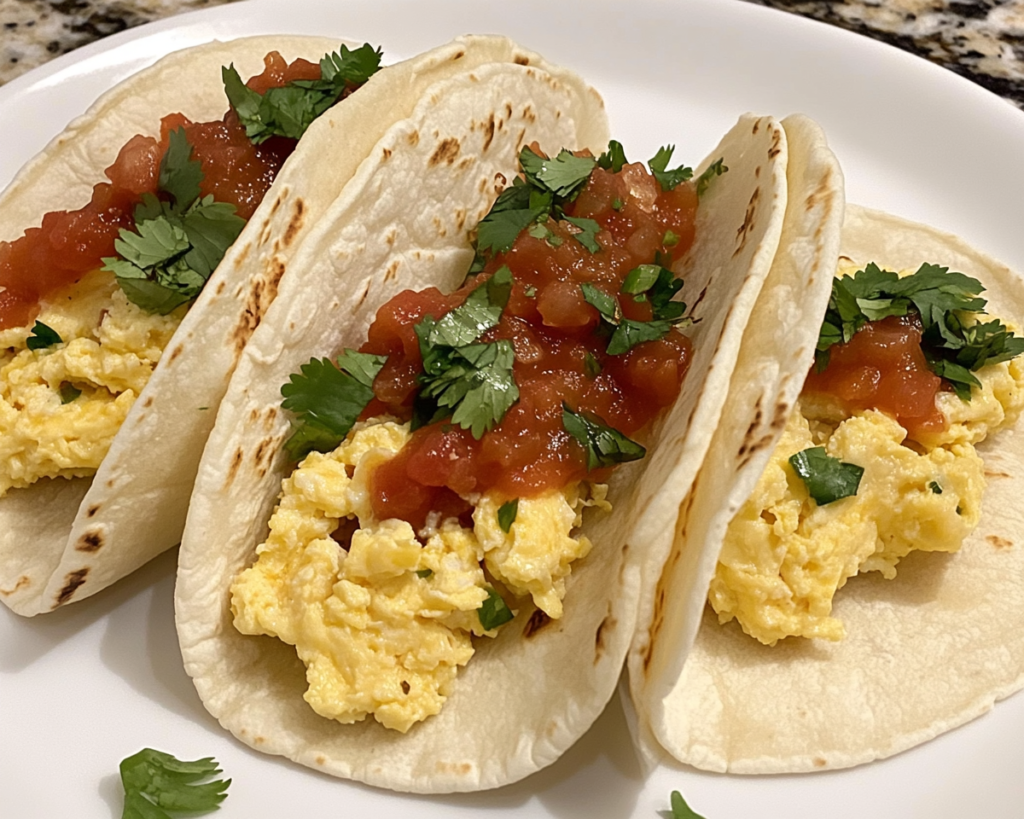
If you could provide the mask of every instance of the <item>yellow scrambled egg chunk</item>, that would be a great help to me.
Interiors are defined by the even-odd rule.
[[[906,445],[906,431],[893,419],[878,411],[861,412],[837,422],[832,407],[803,401],[789,419],[781,439],[755,489],[729,526],[708,597],[722,624],[735,618],[746,632],[768,646],[790,635],[838,640],[844,636],[843,623],[831,616],[833,597],[849,578],[861,571],[878,571],[891,580],[899,560],[913,550],[955,552],[978,523],[984,484],[983,464],[972,444],[1015,421],[1024,405],[1024,366],[1015,360],[983,368],[969,404],[943,392],[939,405],[949,421],[948,429],[926,445]],[[828,455],[864,468],[857,494],[819,507],[787,460],[797,452],[823,445]]]
[[[139,393],[145,386],[184,313],[184,307],[169,316],[150,315],[128,301],[110,274],[94,271],[44,305],[38,320],[58,333],[62,343],[32,351],[26,346],[34,325],[0,331],[0,497],[10,489],[25,487],[43,478],[84,476],[92,474],[106,455],[112,441]]]
[[[516,518],[507,534],[501,530],[496,513],[502,502],[488,494],[477,498],[473,529],[462,528],[456,519],[444,520],[416,533],[406,521],[374,519],[368,482],[374,468],[397,453],[411,437],[407,425],[376,419],[356,425],[346,440],[330,454],[311,453],[283,483],[282,496],[270,522],[270,535],[257,549],[257,562],[239,575],[231,589],[235,628],[245,634],[274,636],[294,646],[308,670],[306,700],[318,714],[348,724],[372,714],[383,726],[403,732],[437,712],[452,691],[458,667],[466,664],[474,652],[471,637],[496,634],[485,631],[477,614],[491,587],[482,565],[517,595],[530,594],[553,617],[559,617],[570,562],[590,551],[589,540],[569,537],[585,505],[606,505],[604,486],[587,492],[576,486],[520,501]],[[346,519],[358,524],[350,537],[344,535]]]

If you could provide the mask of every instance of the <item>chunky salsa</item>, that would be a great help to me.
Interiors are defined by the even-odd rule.
[[[628,275],[642,266],[655,267],[666,274],[693,244],[697,188],[688,182],[664,189],[640,162],[614,171],[596,166],[577,196],[558,212],[522,231],[507,250],[493,254],[463,288],[447,296],[434,289],[402,292],[380,309],[360,352],[388,357],[373,382],[374,397],[363,413],[363,418],[388,413],[406,421],[413,416],[423,363],[416,326],[427,315],[437,320],[464,302],[470,293],[505,267],[511,274],[511,291],[498,324],[480,337],[481,342],[509,339],[515,352],[513,371],[519,397],[499,422],[480,436],[448,419],[420,427],[398,456],[376,468],[371,481],[373,511],[379,519],[400,518],[420,527],[431,510],[444,516],[466,515],[471,509],[464,496],[492,491],[508,498],[529,497],[588,476],[588,456],[563,424],[565,410],[592,414],[625,436],[638,432],[676,398],[691,359],[691,342],[675,329],[616,354],[609,354],[610,323],[586,296],[586,284],[618,303],[622,319],[651,323],[654,299],[622,293]]]
[[[122,229],[131,229],[135,223],[133,212],[145,193],[156,194],[162,157],[168,149],[170,131],[183,127],[196,159],[202,162],[201,194],[235,206],[238,215],[247,220],[256,209],[297,140],[275,136],[256,146],[250,141],[233,108],[218,121],[193,123],[180,113],[166,115],[161,121],[160,138],[136,135],[122,147],[114,163],[104,171],[108,181],[95,184],[90,202],[79,210],[47,212],[40,227],[30,228],[17,240],[0,244],[0,330],[29,324],[39,312],[41,300],[80,279],[85,273],[103,266],[102,258],[115,255],[115,242]],[[278,53],[273,51],[264,58],[265,70],[248,81],[247,86],[258,93],[298,80],[319,79],[321,67],[302,58],[289,63]]]

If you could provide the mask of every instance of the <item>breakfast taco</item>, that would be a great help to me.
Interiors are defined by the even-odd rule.
[[[326,773],[408,792],[476,791],[511,783],[551,763],[588,729],[614,692],[633,629],[648,551],[667,548],[680,505],[722,409],[735,351],[787,225],[814,234],[824,215],[841,210],[841,178],[817,177],[802,191],[800,229],[786,208],[790,129],[767,117],[744,116],[698,169],[669,168],[671,148],[661,149],[647,165],[628,162],[621,144],[600,144],[570,129],[555,100],[537,100],[534,84],[505,72],[445,107],[423,106],[418,120],[384,138],[392,159],[335,208],[300,253],[318,287],[283,294],[254,335],[229,388],[203,458],[179,558],[175,616],[185,665],[207,709],[238,738],[262,752],[281,755]],[[480,122],[530,108],[538,122],[483,138]],[[792,138],[803,150],[815,126],[794,118]],[[439,169],[429,161],[446,142],[460,162]]]
[[[972,719],[1024,685],[1024,605],[1019,586],[1024,565],[1019,508],[1024,454],[1020,416],[1024,403],[1024,344],[1018,323],[1024,314],[1024,282],[1019,275],[950,234],[851,205],[843,228],[839,271],[819,312],[804,315],[816,333],[803,358],[809,373],[795,404],[787,399],[769,452],[747,468],[718,437],[695,489],[690,529],[676,543],[681,553],[698,552],[702,570],[688,608],[655,638],[650,675],[634,677],[633,692],[652,739],[681,761],[710,770],[750,773],[800,772],[852,766],[904,751]],[[764,343],[752,321],[735,377],[744,372],[744,355]],[[700,495],[705,475],[720,501]]]
[[[408,115],[432,84],[489,63],[534,65],[540,58],[501,38],[466,38],[378,72],[381,52],[369,45],[347,47],[321,38],[266,36],[200,46],[170,55],[109,91],[21,171],[0,198],[0,465],[0,600],[20,614],[31,615],[92,595],[179,541],[201,450],[240,352],[279,290],[297,247],[352,179],[383,133]],[[574,109],[601,116],[596,96],[570,78]]]

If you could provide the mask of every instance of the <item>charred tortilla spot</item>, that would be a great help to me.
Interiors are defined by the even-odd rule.
[[[304,220],[305,207],[304,200],[297,198],[294,204],[294,212],[287,226],[283,235],[282,242],[284,247],[288,247],[292,244],[302,228]],[[275,260],[275,263],[280,263]]]
[[[397,273],[400,264],[400,260],[394,260],[389,266],[385,272],[385,276],[384,277],[385,281],[389,281],[395,277]],[[444,235],[443,233],[440,235]]]
[[[761,166],[757,166],[754,173],[755,177],[756,178],[760,178]]]
[[[780,142],[781,144],[782,133],[780,130],[776,129],[773,134],[772,143],[768,153],[768,159],[774,159],[781,151]]]
[[[99,511],[101,507],[99,505],[95,505],[90,507],[87,511],[87,517],[94,517]]]
[[[602,621],[597,628],[595,635],[595,663],[599,660],[604,650],[605,637],[615,629],[617,622],[609,613]]]
[[[551,622],[551,618],[543,611],[537,608],[531,615],[524,628],[522,636],[525,638],[529,638],[533,636],[544,627]]]
[[[464,172],[475,164],[475,159],[472,157],[466,157],[461,160],[458,166],[459,171]]]
[[[535,123],[537,118],[533,110],[531,105],[527,104],[524,108],[522,114],[522,119],[523,119],[531,123]]]
[[[232,334],[235,343],[236,359],[261,321],[267,309],[276,297],[279,284],[285,272],[285,263],[276,256],[271,260],[268,275],[256,279],[252,284],[245,302],[245,307]],[[303,207],[297,202],[296,214],[300,227]]]
[[[53,608],[57,608],[71,600],[75,593],[85,582],[90,569],[87,567],[69,573],[66,577],[64,586],[58,595],[55,604]]]
[[[990,478],[1010,478],[1013,476],[1008,473],[1000,471],[986,469],[984,472],[985,477]]]
[[[486,134],[482,148],[482,152],[486,153],[492,142],[494,137],[496,124],[493,112],[489,117],[486,127]]]
[[[316,764],[321,766],[325,765],[326,761],[326,758],[322,755],[318,755],[315,760]]]
[[[696,308],[699,306],[704,299],[706,295],[708,290],[707,284],[701,291],[693,305],[690,311],[691,315],[695,315]]]
[[[271,208],[270,215],[273,216],[277,211],[280,207],[283,201],[284,193],[276,197]]]
[[[154,399],[152,396],[148,396],[143,403],[143,407],[148,408],[153,405]]]
[[[357,309],[361,307],[365,301],[368,295],[370,284],[368,280],[364,285],[363,292],[358,300],[356,305]]]
[[[465,209],[460,208],[456,210],[456,226],[458,230],[462,230],[464,226],[466,221],[467,213]]]
[[[382,150],[382,157],[383,161],[387,161],[392,155],[393,151],[385,146]]]
[[[526,130],[521,128],[516,141],[516,153],[518,154],[521,150],[525,143]]]
[[[19,577],[19,578],[14,587],[10,589],[0,589],[0,596],[10,596],[31,583],[30,577],[23,575]]]
[[[450,763],[442,761],[437,761],[436,766],[437,772],[441,774],[452,774],[467,775],[472,772],[472,764],[467,762],[459,763]]]
[[[516,55],[514,59],[514,63],[518,65],[527,66],[530,64],[530,58],[524,55]]]
[[[418,130],[414,130],[407,135],[406,139],[410,146],[414,147],[418,144],[419,140],[419,134]]]
[[[827,766],[827,760],[821,757],[816,757],[813,761],[813,765],[820,768]]]
[[[506,119],[511,119],[513,111],[512,107],[510,103],[506,103],[505,107],[506,115]]]
[[[235,269],[241,269],[246,259],[251,248],[251,242],[244,245],[238,252],[234,260]],[[217,290],[218,294],[221,292],[221,288]],[[223,282],[221,286],[223,288]]]
[[[449,137],[441,141],[428,162],[430,167],[444,163],[448,165],[452,165],[459,155],[461,148],[459,140],[453,137]]]
[[[86,552],[91,555],[103,548],[103,536],[97,531],[88,531],[80,537],[78,543],[74,545],[77,552]]]
[[[264,457],[270,452],[272,452],[273,441],[270,439],[263,439],[259,444],[254,452],[253,461],[257,468],[261,467]]]
[[[758,204],[760,197],[760,186],[755,188],[752,194],[746,210],[743,223],[737,231],[737,246],[733,254],[734,257],[740,253],[744,248],[750,233],[754,226],[755,220],[758,213]]]
[[[183,346],[179,344],[171,351],[167,361],[168,365],[172,363],[182,354],[183,350]]]
[[[397,232],[395,229],[391,229],[386,236],[385,240],[388,245],[393,245],[396,240],[397,236]]]
[[[265,738],[261,736],[255,736],[254,739],[254,743],[258,745],[263,744],[266,742]]]
[[[216,295],[221,295],[226,288],[226,282],[222,280],[219,283],[215,291]]]
[[[452,61],[456,61],[460,59],[465,55],[465,51],[460,51],[451,57]]]
[[[752,134],[756,134],[758,133],[761,121],[760,119],[756,119],[753,124]]]
[[[444,238],[447,234],[447,229],[438,217],[434,217],[432,221],[438,233],[438,236]]]
[[[244,451],[240,448],[236,450],[232,460],[225,483],[225,489],[232,484],[244,459]]]
[[[1005,538],[1003,538],[997,535],[987,535],[984,539],[997,549],[1009,549],[1013,548],[1013,542]]]

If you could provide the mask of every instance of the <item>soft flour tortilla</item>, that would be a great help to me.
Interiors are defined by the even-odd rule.
[[[568,578],[564,618],[538,627],[528,606],[492,640],[482,639],[441,712],[404,735],[386,730],[372,719],[348,726],[320,717],[304,702],[305,670],[292,647],[269,637],[244,636],[233,629],[229,587],[238,573],[253,561],[284,476],[292,470],[281,448],[289,422],[280,409],[280,386],[305,360],[360,344],[379,305],[399,290],[434,285],[449,290],[461,284],[472,256],[466,233],[487,212],[500,184],[511,179],[520,145],[537,138],[546,152],[581,144],[600,151],[604,145],[573,127],[555,83],[502,67],[484,81],[456,80],[434,90],[410,122],[395,127],[381,143],[392,152],[388,164],[363,170],[295,260],[309,268],[304,288],[288,284],[249,344],[228,390],[201,465],[179,559],[175,606],[183,659],[205,705],[235,736],[260,751],[283,755],[315,769],[397,790],[431,792],[479,790],[511,783],[551,763],[588,729],[613,694],[635,623],[643,556],[670,536],[682,496],[704,453],[697,431],[717,421],[744,326],[778,246],[786,200],[786,137],[776,121],[745,115],[704,164],[721,156],[730,170],[711,184],[698,211],[697,240],[686,261],[684,294],[700,321],[693,329],[694,358],[679,399],[651,435],[648,458],[617,470],[610,490],[614,512],[589,516],[583,528],[595,547]],[[484,155],[481,124],[509,109],[515,112]],[[429,160],[445,138],[458,145],[458,160],[442,168]],[[520,117],[528,109],[538,113],[536,124]]]
[[[722,627],[708,608],[677,684],[663,697],[656,727],[659,741],[678,759],[704,769],[742,773],[784,773],[847,767],[890,756],[934,737],[988,711],[994,703],[1024,686],[1024,543],[1020,498],[1024,487],[1024,421],[978,446],[988,479],[980,525],[956,555],[913,553],[899,563],[897,579],[888,582],[875,572],[851,579],[835,598],[834,614],[846,624],[847,636],[839,643],[790,639],[768,648],[745,635],[735,622]],[[990,313],[1019,322],[1024,313],[1024,279],[950,234],[880,213],[849,205],[840,250],[860,266],[870,261],[898,271],[931,261],[978,278],[986,287]],[[706,590],[717,549],[711,549],[702,588]]]
[[[584,128],[604,128],[603,106],[598,96],[570,74],[546,65],[538,56],[500,37],[466,37],[376,73],[361,89],[318,119],[307,131],[293,156],[285,163],[269,193],[186,316],[93,479],[47,480],[0,498],[0,599],[17,613],[31,616],[89,596],[120,579],[180,540],[195,472],[218,406],[241,351],[277,293],[296,249],[356,173],[388,127],[410,115],[426,89],[439,81],[493,63],[543,67],[552,81],[564,81],[570,93],[565,112]],[[0,199],[0,239],[13,240],[50,210],[82,206],[119,149],[135,133],[155,133],[162,115],[178,110],[194,120],[219,118],[227,108],[220,67],[233,62],[243,77],[260,72],[264,54],[275,48],[290,60],[302,55],[314,61],[338,46],[338,39],[267,36],[205,45],[173,54],[115,87],[25,167]],[[387,156],[374,155],[373,163],[387,162]]]

